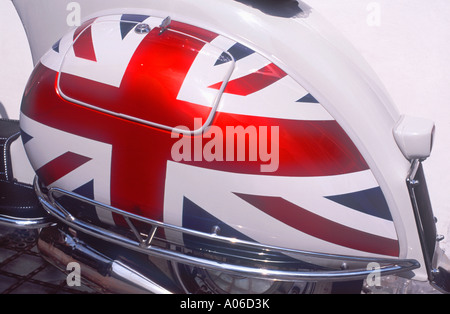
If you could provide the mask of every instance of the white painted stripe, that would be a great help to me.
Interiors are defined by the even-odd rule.
[[[74,52],[73,45],[68,49],[61,67],[62,76],[66,73],[116,87],[120,87],[123,78],[129,63],[139,45],[147,34],[138,34],[131,32],[122,41],[120,27],[120,16],[116,16],[96,20],[92,25],[92,38],[97,62],[76,57]],[[152,27],[158,26],[156,19],[148,19],[144,22],[153,23]],[[64,86],[60,86],[62,91],[64,92]]]
[[[309,93],[306,90],[295,82],[292,78],[286,76],[268,87],[245,97],[225,93],[222,97],[222,101],[217,111],[228,113],[280,119],[302,120],[323,121],[334,120],[334,118],[326,111],[322,105],[315,103],[300,103],[296,101]]]
[[[110,187],[111,169],[112,145],[100,142],[52,128],[33,120],[22,113],[21,116],[21,128],[33,138],[26,143],[25,149],[34,169],[38,169],[56,158],[69,151],[92,159],[67,175],[52,183],[50,187],[58,187],[70,191],[74,190],[93,179],[94,179],[94,196],[95,200],[109,205],[111,202]],[[114,221],[110,212],[97,208],[97,213],[99,217],[103,222],[113,224]]]
[[[212,215],[244,234],[262,243],[283,246],[295,249],[316,251],[339,254],[356,254],[355,250],[339,246],[307,235],[273,218],[236,196],[233,192],[255,195],[275,196],[283,198],[303,208],[332,221],[367,233],[396,240],[397,236],[393,222],[374,217],[340,205],[326,199],[322,196],[348,193],[378,186],[370,170],[351,174],[326,177],[280,177],[231,173],[200,168],[168,161],[166,179],[166,193],[164,205],[164,221],[182,226],[183,199],[185,196]],[[369,253],[357,252],[360,256]]]

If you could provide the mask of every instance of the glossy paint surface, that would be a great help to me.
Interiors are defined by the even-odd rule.
[[[381,189],[364,158],[344,130],[314,97],[275,64],[255,51],[227,37],[184,23],[173,21],[173,29],[161,33],[157,26],[133,45],[125,41],[130,36],[137,36],[124,21],[124,15],[114,15],[92,20],[67,34],[42,59],[32,76],[24,96],[21,121],[25,147],[35,170],[46,185],[60,187],[142,216],[205,231],[216,226],[231,232],[228,236],[249,239],[262,243],[312,251],[351,255],[400,256],[398,238],[392,217]],[[169,130],[183,127],[190,131],[203,124],[212,111],[216,110],[210,125],[200,135],[188,136]],[[118,223],[112,215],[93,208],[101,222]],[[110,49],[108,58],[102,59],[102,49],[107,50],[105,45],[123,45],[121,50]],[[151,23],[153,18],[127,14],[126,18]],[[217,108],[212,108],[211,94],[221,96]],[[118,68],[108,75],[112,59]],[[234,72],[224,83],[225,74],[232,68]]]

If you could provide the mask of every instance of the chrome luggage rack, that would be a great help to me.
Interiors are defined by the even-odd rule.
[[[382,276],[410,271],[420,267],[419,263],[415,260],[405,259],[388,259],[342,256],[296,250],[268,245],[222,236],[216,232],[206,233],[180,227],[142,217],[87,198],[78,194],[54,187],[49,189],[42,187],[37,177],[34,181],[34,188],[40,201],[49,214],[73,229],[120,246],[158,258],[205,269],[216,270],[236,275],[251,277],[293,282],[304,281],[308,282],[362,280],[373,274],[375,269],[367,267],[373,263],[378,266],[375,270]],[[120,228],[110,228],[106,226],[99,226],[79,218],[62,206],[58,201],[58,197],[64,196],[91,206],[95,206],[107,210],[120,217],[126,222],[125,226]],[[198,244],[194,248],[181,242],[168,240],[165,236],[168,232],[186,236]],[[146,232],[141,231],[143,225]]]

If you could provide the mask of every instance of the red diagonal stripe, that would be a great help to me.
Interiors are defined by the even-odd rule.
[[[390,256],[399,257],[399,248],[398,241],[378,236],[360,231],[335,222],[322,217],[306,210],[280,197],[261,196],[236,193],[234,194],[238,196],[255,207],[276,219],[300,231],[317,238],[342,246],[361,251]]]
[[[75,41],[73,45],[74,52],[77,57],[93,61],[97,61],[93,43],[92,34],[92,26],[88,26],[78,37],[75,37],[77,33],[74,34],[74,39]]]
[[[330,176],[363,171],[370,168],[352,141],[336,121],[314,121],[281,119],[253,116],[239,115],[220,112],[215,118],[214,124],[221,128],[225,135],[227,126],[257,127],[258,136],[260,140],[259,126],[268,127],[267,141],[267,147],[271,147],[272,136],[270,130],[273,125],[279,127],[279,167],[277,171],[265,173],[267,175],[290,176]],[[142,132],[140,126],[124,122],[117,127],[116,120],[97,113],[61,100],[56,93],[47,93],[47,89],[28,88],[31,92],[26,94],[21,110],[29,117],[55,128],[99,141],[110,143],[122,138],[123,130],[130,132]],[[109,111],[119,107],[124,108],[126,114],[135,115],[134,111],[128,111],[130,106],[139,109],[146,114],[138,117],[168,125],[174,125],[172,121],[181,121],[179,125],[185,125],[192,129],[193,117],[206,117],[209,112],[204,106],[184,103],[169,99],[163,102],[158,100],[160,96],[151,99],[151,105],[141,107],[142,101],[138,101],[141,94],[132,92],[143,90],[145,84],[133,80],[127,84],[128,76],[124,81],[121,88],[125,85],[130,86],[142,85],[138,90],[132,89],[122,94],[119,89],[90,81],[81,83],[86,80],[65,74],[61,79],[61,85],[65,81],[68,94],[78,92],[77,96],[84,102],[97,104],[101,94],[109,100],[100,104]],[[261,164],[267,164],[259,159],[255,162],[194,161],[186,163],[210,169],[239,173],[254,174],[261,174]],[[32,84],[44,86],[54,86],[56,73],[40,64],[36,69],[39,80],[31,81]],[[171,158],[171,147],[177,140],[168,140],[162,137],[158,142],[161,159]],[[173,113],[177,107],[191,110],[196,114],[170,115],[164,113]],[[63,119],[58,119],[59,115],[73,116],[75,123],[70,125]],[[174,107],[170,110],[161,110],[161,114],[155,109],[161,104]],[[80,94],[79,91],[87,91],[93,88],[98,92],[94,95]],[[134,141],[128,141],[126,145],[141,145],[140,136]],[[120,166],[118,171],[123,171],[125,175],[134,175],[125,168]],[[223,137],[223,147],[226,147],[227,136]],[[149,116],[154,111],[160,119]],[[82,126],[77,124],[87,120],[90,122]],[[249,151],[248,140],[244,150]],[[205,138],[203,145],[210,143]],[[233,151],[237,151],[237,140]],[[132,153],[130,159],[137,158]],[[42,112],[51,113],[43,116]],[[126,102],[127,106],[120,106]],[[98,128],[98,124],[105,128]]]
[[[256,92],[271,85],[287,75],[286,73],[272,63],[268,65],[255,72],[250,74],[228,82],[224,92],[226,93],[238,95],[242,96],[246,96]],[[222,82],[209,86],[211,87],[209,88],[220,89]]]
[[[48,185],[54,182],[68,174],[73,171],[92,159],[72,152],[66,152],[66,153],[56,158],[43,166],[36,171],[36,173],[41,180],[42,180],[44,184]]]

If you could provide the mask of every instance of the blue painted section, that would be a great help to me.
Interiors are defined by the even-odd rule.
[[[302,99],[297,100],[297,102],[308,103],[320,103],[310,94],[308,94],[301,98]]]
[[[92,180],[83,185],[73,191],[75,193],[81,195],[90,199],[94,199],[94,180]]]
[[[122,14],[121,19],[120,26],[122,39],[124,39],[129,32],[135,27],[137,23],[141,23],[142,22],[149,17],[148,15],[128,14]]]
[[[22,141],[24,145],[29,142],[29,141],[33,139],[33,137],[27,133],[25,132],[21,129],[21,135]]]
[[[215,64],[216,66],[222,64],[226,63],[232,60],[229,55],[229,54],[233,56],[236,62],[237,61],[246,57],[254,53],[254,51],[247,47],[239,43],[235,43],[227,52],[230,54],[224,53],[223,53],[218,59]]]
[[[332,196],[327,196],[326,198],[342,205],[353,209],[366,214],[387,220],[392,221],[393,219],[390,212],[388,205],[382,192],[381,188],[378,187],[370,189],[347,194]]]
[[[52,48],[55,52],[59,53],[60,41],[59,39],[52,47]]]

